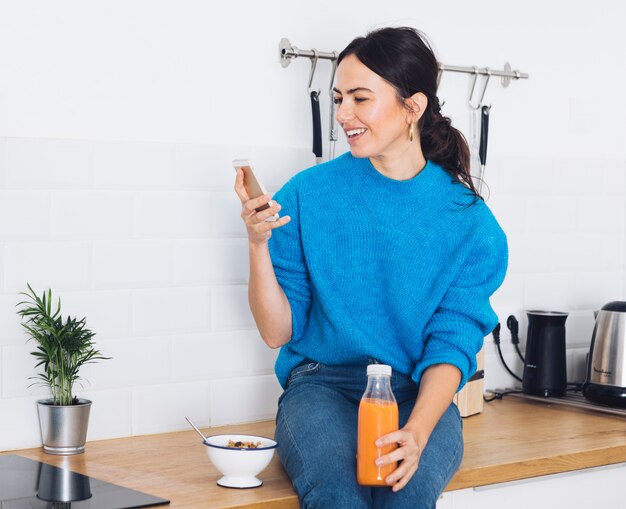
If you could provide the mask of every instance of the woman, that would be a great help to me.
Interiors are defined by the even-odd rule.
[[[239,172],[235,188],[241,200],[249,238],[250,260],[249,302],[263,340],[272,348],[282,347],[274,369],[284,390],[279,402],[276,435],[281,459],[304,508],[432,508],[461,462],[463,448],[460,416],[451,399],[476,369],[475,356],[497,321],[488,299],[503,281],[507,262],[506,236],[474,188],[469,171],[469,150],[464,137],[442,116],[436,94],[438,65],[431,48],[415,29],[384,28],[352,41],[339,56],[335,89],[336,116],[348,139],[351,152],[297,174],[274,196],[249,200]],[[386,481],[390,488],[374,488],[357,485],[355,471],[358,404],[366,385],[366,365],[374,361],[393,367],[392,387],[399,405],[400,429],[379,439],[379,447],[394,443],[399,447],[381,459],[383,463],[400,462]],[[276,222],[263,221],[280,210],[284,215]],[[272,206],[259,214],[253,210],[267,202]]]

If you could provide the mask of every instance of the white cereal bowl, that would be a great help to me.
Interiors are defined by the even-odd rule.
[[[207,454],[213,465],[224,475],[216,483],[221,486],[232,488],[254,488],[262,485],[262,481],[256,477],[260,473],[268,466],[278,445],[276,441],[265,437],[250,435],[232,435],[225,434],[206,437],[205,445]],[[261,442],[261,446],[255,449],[231,448],[227,446],[230,439],[235,442],[240,441]]]

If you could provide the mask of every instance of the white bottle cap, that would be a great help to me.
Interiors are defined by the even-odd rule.
[[[367,366],[367,376],[374,375],[382,375],[391,376],[392,372],[391,366],[382,364],[371,364]]]

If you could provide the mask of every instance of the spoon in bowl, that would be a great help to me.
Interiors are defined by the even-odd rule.
[[[185,418],[198,434],[203,438],[203,442],[206,442],[207,439],[206,438],[202,433],[193,423],[188,417],[185,417]]]

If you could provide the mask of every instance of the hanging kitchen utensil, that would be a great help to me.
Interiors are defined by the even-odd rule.
[[[482,189],[484,178],[486,164],[489,122],[489,114],[491,106],[482,105],[481,110],[481,120],[480,141],[479,150],[480,168],[478,184],[478,191],[480,195]]]
[[[474,109],[470,108],[469,115],[469,133],[470,161],[470,169],[472,177],[474,177],[476,190],[478,190],[478,182],[477,178],[480,173],[480,160],[479,156],[481,123],[481,113],[480,109]]]
[[[322,162],[322,144],[321,121],[320,114],[319,91],[311,91],[310,94],[312,113],[313,135],[313,145],[312,150],[315,155],[316,163]]]
[[[481,95],[475,107],[474,102],[474,93],[476,88],[476,84],[478,80],[479,72],[478,68],[475,66],[473,66],[473,79],[471,88],[470,93],[468,99],[468,103],[469,107],[473,110],[479,110],[482,104],[491,74],[491,70],[489,68],[485,68],[486,77],[483,85]]]
[[[337,122],[335,116],[335,111],[336,107],[334,99],[333,83],[337,67],[338,52],[333,51],[334,58],[332,61],[332,68],[329,89],[330,114],[329,123],[329,161],[335,158],[335,147],[338,136]]]
[[[314,55],[312,59],[312,63],[307,90],[310,96],[312,115],[313,139],[313,145],[312,150],[316,159],[316,163],[322,162],[323,151],[322,146],[321,118],[320,113],[320,90],[315,91],[311,90],[311,86],[319,56],[317,49],[312,49]]]

